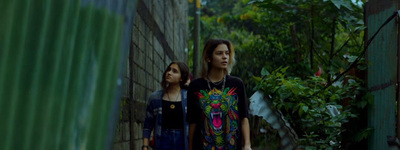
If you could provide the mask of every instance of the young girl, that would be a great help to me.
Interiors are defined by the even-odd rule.
[[[143,135],[143,145],[142,149],[145,150],[149,149],[149,143],[150,135],[153,129],[155,133],[154,148],[156,150],[188,150],[188,123],[186,122],[187,100],[187,91],[183,88],[188,81],[189,69],[185,63],[179,62],[172,62],[168,67],[163,74],[161,85],[163,89],[155,92],[150,95],[149,101],[146,112],[146,116],[144,124]]]
[[[246,96],[244,84],[240,78],[228,75],[235,62],[234,55],[234,50],[230,41],[219,39],[211,39],[207,41],[202,53],[202,65],[201,78],[196,79],[190,83],[188,91],[188,110],[187,119],[189,123],[189,149],[210,149],[220,150],[233,149],[237,150],[242,148],[247,150],[251,149],[249,124],[248,117],[248,105],[246,100]]]

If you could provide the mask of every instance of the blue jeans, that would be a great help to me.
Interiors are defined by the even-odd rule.
[[[158,146],[161,146],[155,149],[157,150],[184,150],[185,148],[184,137],[184,133],[182,129],[163,129],[161,134],[160,145]]]

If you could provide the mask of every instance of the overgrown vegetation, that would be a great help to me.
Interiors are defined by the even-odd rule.
[[[367,63],[362,60],[344,77],[339,77],[361,53],[363,46],[364,30],[363,15],[363,1],[355,0],[272,0],[268,1],[262,0],[223,0],[217,1],[203,0],[201,15],[201,42],[205,42],[209,38],[225,38],[231,40],[235,46],[237,63],[231,74],[242,78],[246,86],[246,90],[248,97],[257,90],[262,90],[271,96],[276,108],[285,112],[287,118],[296,129],[301,139],[300,143],[304,148],[327,149],[346,149],[348,143],[359,142],[367,137],[372,129],[362,128],[356,128],[361,122],[362,115],[370,97],[367,90],[363,88],[363,76],[356,77],[356,73],[365,70]],[[269,130],[268,124],[260,124],[252,118],[253,128],[262,128],[267,130],[268,137],[276,137],[276,132]],[[333,117],[326,112],[326,105],[337,106],[341,114]],[[278,146],[274,144],[266,144],[260,142],[275,142],[280,140],[271,139],[267,140],[254,140],[252,145],[259,145]],[[313,74],[319,70],[323,72],[318,78]],[[266,136],[256,132],[253,139],[260,139],[256,136]],[[193,29],[193,18],[190,16],[190,29]],[[189,53],[191,58],[193,47],[189,47]],[[189,46],[193,45],[191,40]],[[332,82],[337,78],[337,82]]]
[[[262,72],[262,77],[253,77],[258,84],[254,89],[263,91],[265,95],[268,95],[270,100],[276,108],[284,112],[286,118],[299,136],[299,148],[312,149],[349,149],[341,143],[344,140],[354,142],[358,142],[367,137],[371,130],[370,128],[360,128],[349,131],[344,125],[349,123],[349,120],[359,120],[359,116],[367,104],[371,104],[372,100],[372,96],[359,84],[363,82],[356,78],[349,76],[346,81],[346,83],[338,84],[324,88],[326,84],[326,80],[317,76],[311,76],[304,79],[297,77],[288,77],[285,75],[288,67],[280,68],[270,73],[264,69]],[[348,135],[354,136],[349,138],[344,136],[344,132],[352,132]],[[366,95],[361,98],[356,95]],[[335,109],[337,107],[337,113]]]

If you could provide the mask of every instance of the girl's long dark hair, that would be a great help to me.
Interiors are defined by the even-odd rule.
[[[209,59],[212,61],[212,56],[214,51],[217,46],[221,44],[225,44],[227,46],[230,53],[229,54],[230,58],[229,56],[228,66],[226,70],[225,69],[225,74],[230,74],[231,70],[235,64],[236,61],[234,57],[235,57],[235,52],[232,44],[229,40],[223,39],[209,39],[206,43],[203,50],[201,62],[202,62],[202,66],[200,76],[204,78],[206,78],[210,69],[211,69],[211,63],[206,60]]]
[[[187,81],[189,77],[189,68],[185,63],[181,62],[171,62],[168,66],[164,72],[162,76],[162,80],[161,84],[163,91],[166,91],[168,87],[168,84],[165,79],[166,73],[171,70],[170,66],[173,64],[176,64],[180,70],[181,76],[181,81],[179,83],[180,87],[184,89],[188,88],[184,85]]]

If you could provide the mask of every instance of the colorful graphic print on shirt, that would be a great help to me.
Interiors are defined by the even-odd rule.
[[[236,88],[232,88],[232,89],[228,87],[223,91],[215,88],[210,91],[201,90],[200,92],[196,93],[199,99],[205,117],[204,120],[204,127],[202,133],[204,137],[203,142],[203,149],[214,149],[218,150],[229,149],[236,149],[236,142],[238,127],[238,119],[239,121],[238,112],[238,107],[237,105],[238,101],[238,97],[236,92],[235,94]]]

